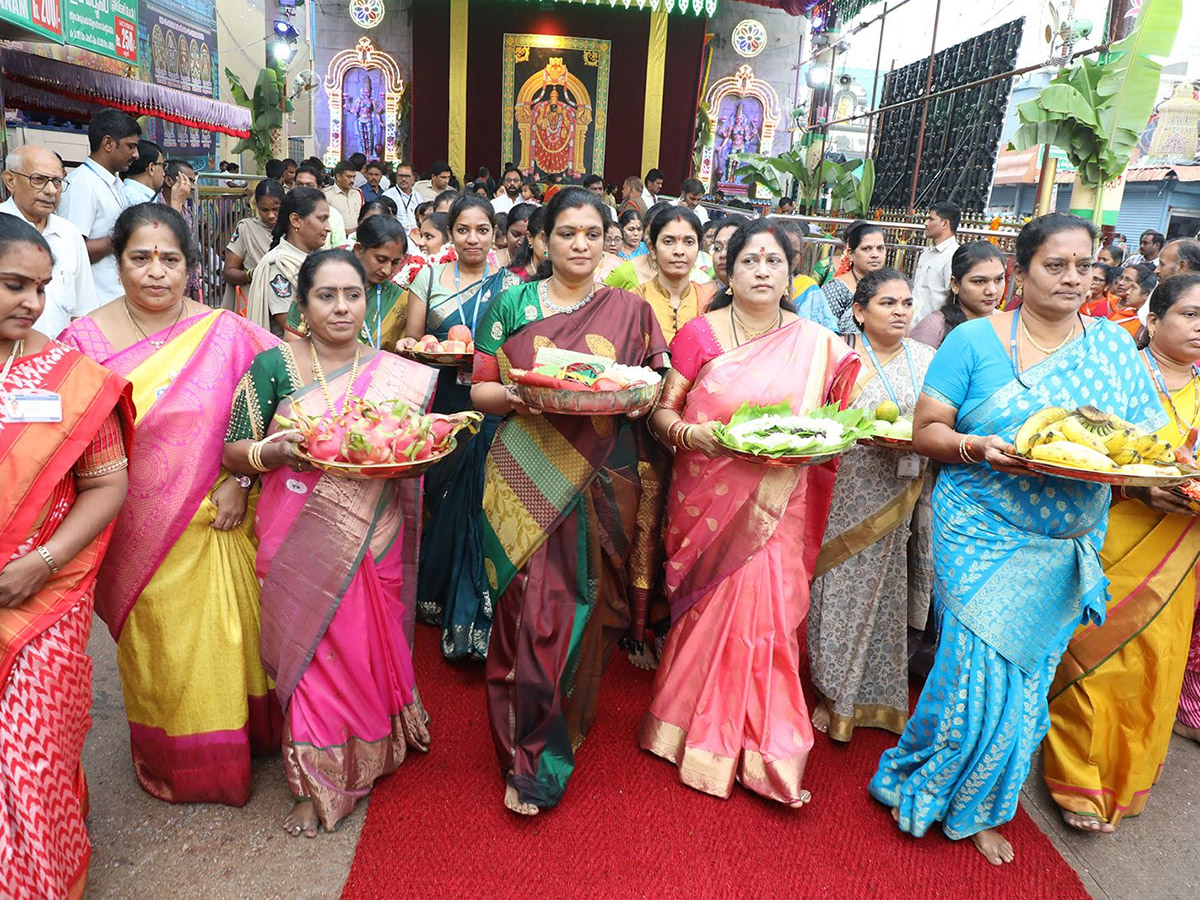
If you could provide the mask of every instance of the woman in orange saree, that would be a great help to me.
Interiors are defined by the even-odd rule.
[[[1051,728],[1043,742],[1044,779],[1067,824],[1082,831],[1112,832],[1124,817],[1139,815],[1163,769],[1185,672],[1197,594],[1196,564],[1200,557],[1200,523],[1194,507],[1168,490],[1126,488],[1115,497],[1100,558],[1110,585],[1105,622],[1084,624],[1072,636],[1049,691]],[[1200,275],[1184,275],[1165,280],[1154,293],[1148,320],[1149,346],[1140,354],[1172,419],[1157,434],[1194,451],[1200,416],[1200,371],[1193,362],[1200,354]]]
[[[836,464],[804,468],[766,467],[728,456],[711,435],[714,423],[727,420],[744,403],[767,405],[787,402],[796,413],[849,399],[860,364],[856,355],[831,331],[795,316],[788,300],[793,249],[785,234],[766,219],[741,225],[729,243],[732,301],[686,324],[672,344],[672,370],[650,426],[659,438],[676,449],[668,506],[666,585],[672,621],[639,738],[640,746],[677,764],[683,784],[728,799],[735,780],[764,797],[795,807],[809,800],[801,779],[814,737],[800,682],[799,628],[807,614],[811,579],[830,508]]]
[[[211,802],[242,806],[250,796],[252,755],[279,747],[281,716],[258,657],[258,585],[254,577],[254,491],[248,478],[242,483],[221,467],[221,452],[237,380],[259,350],[277,343],[267,332],[229,311],[208,309],[183,294],[198,254],[182,216],[164,204],[139,204],[124,211],[114,227],[114,246],[125,295],[71,323],[61,339],[133,383],[138,443],[130,458],[128,497],[115,525],[111,550],[98,579],[96,609],[116,641],[134,768],[142,788],[168,802]]]
[[[80,758],[90,719],[92,667],[86,649],[91,626],[95,577],[126,492],[126,458],[132,415],[128,383],[80,354],[31,329],[42,309],[52,270],[50,247],[32,227],[12,216],[0,216],[0,597],[0,893],[15,898],[61,898],[82,896],[91,849],[86,832],[87,795]]]

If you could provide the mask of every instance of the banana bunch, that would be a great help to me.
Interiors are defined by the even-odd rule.
[[[1095,471],[1108,471],[1121,468],[1128,474],[1176,474],[1174,451],[1170,442],[1093,406],[1084,406],[1072,411],[1059,407],[1047,407],[1034,414],[1019,428],[1014,444],[1018,455],[1059,465]]]

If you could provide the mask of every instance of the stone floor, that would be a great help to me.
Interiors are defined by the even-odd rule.
[[[95,660],[94,724],[83,756],[93,802],[88,824],[94,847],[86,898],[182,898],[212,900],[337,897],[347,875],[365,814],[365,804],[334,834],[311,840],[288,837],[279,826],[290,802],[279,757],[259,761],[254,772],[254,790],[250,802],[241,809],[203,805],[170,805],[154,799],[139,789],[132,771],[114,643],[98,621],[90,647]],[[1200,831],[1200,746],[1175,737],[1163,780],[1142,817],[1126,821],[1115,835],[1084,835],[1066,829],[1041,781],[1039,757],[1024,792],[1025,807],[1079,874],[1096,900],[1200,898],[1200,869],[1196,854]]]

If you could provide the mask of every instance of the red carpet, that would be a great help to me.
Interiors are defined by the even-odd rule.
[[[432,718],[432,752],[409,757],[395,774],[377,783],[343,897],[370,900],[386,897],[666,897],[909,898],[959,900],[1005,898],[1069,900],[1089,897],[1077,876],[1023,811],[1002,831],[1015,847],[1016,863],[994,869],[967,842],[953,843],[935,829],[919,841],[898,832],[887,810],[868,797],[866,786],[882,751],[896,738],[873,728],[860,730],[847,748],[818,733],[804,783],[815,799],[799,812],[760,800],[739,786],[725,802],[681,786],[674,766],[637,748],[635,734],[648,702],[653,674],[636,670],[619,652],[605,677],[597,723],[577,755],[577,768],[560,807],[523,820],[502,808],[502,788],[486,718],[481,664],[451,665],[442,659],[433,629],[418,627],[415,663],[422,695]]]

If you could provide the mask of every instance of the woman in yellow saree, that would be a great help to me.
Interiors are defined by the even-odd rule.
[[[279,747],[282,719],[259,660],[258,584],[255,578],[254,503],[249,479],[237,480],[220,467],[225,434],[236,383],[258,351],[277,343],[267,332],[228,311],[214,311],[185,298],[184,289],[198,253],[183,218],[164,204],[143,204],[125,209],[114,227],[114,249],[125,294],[66,328],[61,339],[131,381],[137,414],[135,447],[129,462],[129,488],[97,586],[97,610],[118,643],[118,657],[137,779],[146,791],[165,801],[245,804],[250,792],[250,754]]]
[[[1117,490],[1100,559],[1111,586],[1104,624],[1085,624],[1074,633],[1060,664],[1050,691],[1051,728],[1043,743],[1045,781],[1067,824],[1084,831],[1112,832],[1123,818],[1141,813],[1166,759],[1187,658],[1197,595],[1196,564],[1200,557],[1200,525],[1195,506],[1166,490],[1125,488]],[[1200,356],[1200,275],[1185,275],[1165,280],[1154,293],[1148,323],[1150,342],[1141,355],[1172,421],[1157,432],[1178,447],[1194,451],[1200,415],[1200,371],[1193,362]]]
[[[51,247],[33,227],[14,216],[0,215],[0,466],[0,894],[7,898],[77,898],[83,894],[91,849],[84,823],[89,803],[80,758],[90,720],[92,664],[86,649],[92,621],[95,578],[126,491],[126,453],[133,418],[127,381],[31,328],[44,309],[45,287],[52,277]]]

